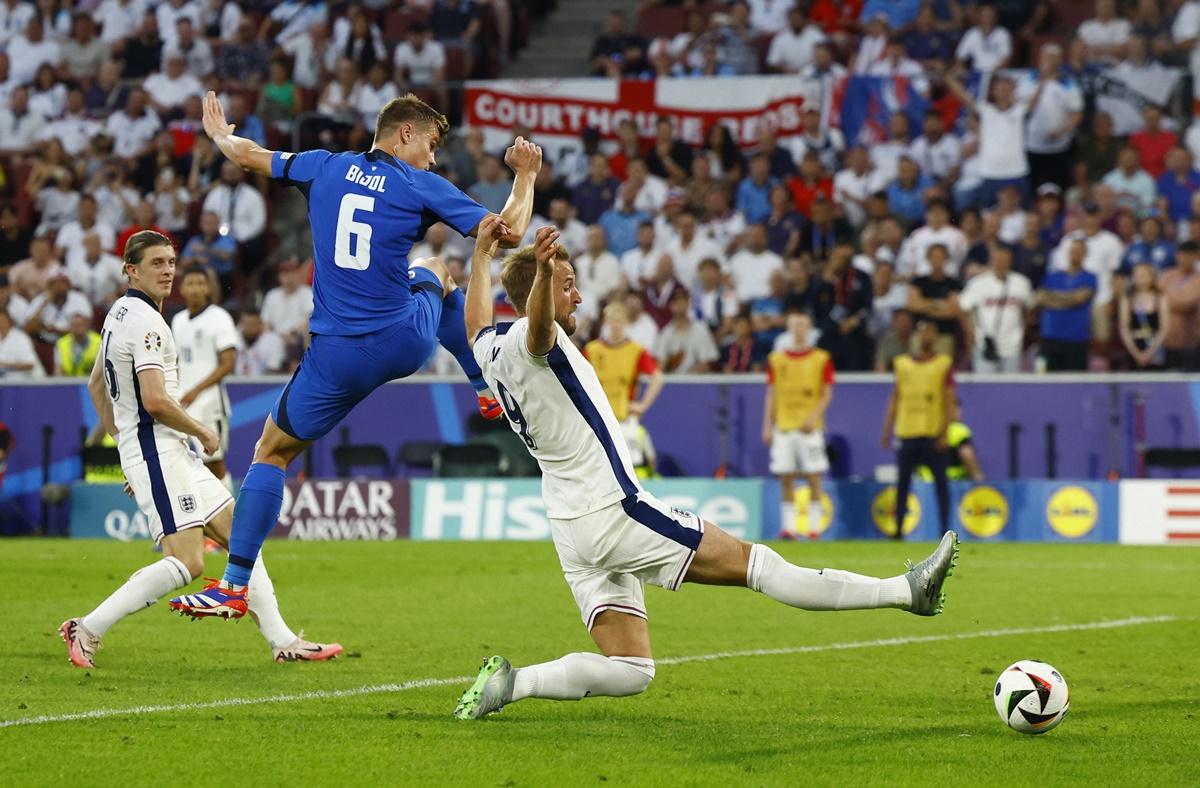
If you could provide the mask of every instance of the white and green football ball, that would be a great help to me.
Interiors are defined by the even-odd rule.
[[[1058,670],[1046,663],[1034,660],[1021,660],[1005,669],[995,684],[994,699],[996,709],[1001,719],[1012,729],[1024,734],[1041,734],[1053,729],[1062,721],[1069,709],[1069,690],[1064,678]]]

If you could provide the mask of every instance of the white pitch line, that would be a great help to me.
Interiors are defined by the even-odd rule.
[[[453,684],[464,685],[473,680],[472,676],[439,679],[435,678],[415,680],[398,684],[369,685],[359,688],[276,695],[256,698],[237,698],[198,703],[144,706],[122,709],[101,709],[79,713],[0,720],[0,728],[97,719],[112,717],[167,712],[187,711],[322,699],[330,699],[396,692]],[[984,638],[1072,631],[1107,629],[1177,621],[1176,616],[1154,616],[1075,624],[1066,624],[1032,628],[1020,628],[939,635],[906,637],[773,649],[764,649],[675,657],[656,660],[657,664],[668,665],[756,656],[771,656]]]

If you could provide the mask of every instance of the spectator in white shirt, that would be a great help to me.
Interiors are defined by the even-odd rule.
[[[959,278],[969,247],[965,234],[958,228],[949,223],[950,212],[946,202],[932,201],[927,205],[925,213],[925,224],[911,233],[901,246],[894,269],[895,276],[902,282],[930,274],[930,269],[927,258],[929,248],[940,244],[946,251],[948,256],[945,269],[948,276]]]
[[[705,219],[702,226],[704,234],[713,240],[727,255],[732,253],[742,245],[746,229],[746,221],[744,215],[731,207],[728,194],[722,187],[714,187],[707,192],[704,199]]]
[[[235,375],[242,377],[279,374],[283,372],[287,362],[287,350],[281,337],[273,332],[265,330],[260,314],[252,308],[243,308],[238,326],[238,344],[235,368]]]
[[[68,155],[77,156],[85,152],[93,138],[104,129],[102,124],[86,115],[83,91],[77,87],[71,87],[66,93],[66,104],[64,112],[48,124],[40,134],[41,139],[56,138],[62,145],[64,150]]]
[[[85,192],[79,199],[77,218],[67,221],[59,230],[55,240],[57,255],[60,259],[69,260],[72,254],[82,253],[84,237],[89,233],[96,233],[102,243],[102,248],[109,250],[115,248],[116,229],[98,220],[97,214],[98,208],[94,195]]]
[[[214,72],[215,62],[211,47],[205,39],[196,37],[192,18],[181,15],[176,22],[176,33],[173,43],[164,44],[162,58],[163,67],[165,70],[169,57],[178,55],[184,58],[186,72],[201,79]]]
[[[640,290],[650,281],[663,253],[656,244],[656,235],[654,221],[643,221],[638,227],[636,236],[637,246],[623,254],[620,260],[621,270],[628,288]]]
[[[96,199],[98,221],[119,230],[133,223],[134,216],[140,197],[138,191],[129,185],[123,168],[114,163],[108,163],[99,170],[90,185],[90,191]]]
[[[967,281],[959,297],[959,305],[964,317],[963,321],[967,342],[974,350],[974,371],[1009,374],[1020,371],[1021,359],[1027,313],[1034,305],[1034,294],[1030,280],[1022,274],[1012,270],[1013,260],[1012,252],[1008,247],[997,245],[990,250],[988,269]]]
[[[902,111],[895,111],[889,118],[889,136],[886,141],[871,146],[870,155],[876,174],[879,188],[886,188],[898,175],[900,158],[911,157],[910,126],[907,115]]]
[[[330,81],[327,77],[334,72],[339,55],[330,38],[328,25],[324,23],[316,23],[306,32],[292,38],[280,48],[293,59],[292,81],[301,89],[315,89]]]
[[[203,97],[205,91],[200,79],[186,71],[186,61],[183,55],[177,52],[170,52],[165,56],[166,64],[165,71],[157,72],[147,77],[143,84],[151,105],[161,115],[169,115],[182,109],[183,105],[188,98],[194,96]]]
[[[1062,76],[1063,50],[1058,44],[1050,43],[1042,47],[1039,54],[1038,73],[1023,78],[1017,91],[1018,97],[1027,98],[1037,92],[1039,80],[1042,85],[1040,100],[1030,105],[1026,128],[1026,148],[1031,174],[1031,188],[1050,182],[1065,190],[1073,184],[1073,169],[1076,156],[1072,145],[1083,118],[1084,96],[1078,84],[1070,75]]]
[[[772,272],[784,270],[784,259],[767,248],[768,239],[766,226],[758,223],[749,226],[746,235],[746,247],[732,256],[729,261],[729,269],[736,295],[740,302],[748,304],[757,299],[767,297],[770,293],[769,283]]]
[[[1009,31],[997,25],[997,13],[993,4],[980,5],[977,26],[970,28],[960,41],[954,57],[961,65],[970,67],[977,71],[990,72],[1006,67],[1012,55],[1012,43]]]
[[[149,109],[149,97],[145,90],[135,87],[127,96],[124,109],[113,113],[107,121],[107,131],[114,139],[114,154],[125,159],[135,159],[148,152],[158,131],[162,126],[160,117]]]
[[[924,134],[913,141],[908,154],[918,165],[923,173],[934,179],[944,189],[949,193],[957,179],[960,169],[962,154],[962,144],[957,136],[945,132],[944,119],[940,111],[931,108],[925,115],[923,126]]]
[[[200,4],[194,0],[161,0],[155,10],[159,35],[165,46],[169,46],[176,41],[178,32],[177,23],[180,18],[188,18],[196,29],[200,27],[202,14]]]
[[[1045,77],[1040,74],[1037,85],[1028,100],[1016,100],[1012,81],[1004,77],[997,77],[991,80],[996,101],[975,100],[953,74],[947,74],[946,85],[980,119],[979,166],[983,182],[978,189],[978,202],[985,207],[992,206],[1000,189],[1007,185],[1014,185],[1020,190],[1023,205],[1030,202],[1030,190],[1028,182],[1029,166],[1025,148],[1025,122],[1030,107],[1037,104],[1046,83]]]
[[[396,48],[393,59],[396,70],[394,81],[402,90],[410,87],[421,88],[441,88],[444,81],[446,57],[444,44],[433,39],[427,27],[423,23],[415,22],[410,25],[406,41],[401,42]]]
[[[262,303],[261,318],[266,330],[278,334],[289,348],[301,349],[305,346],[308,333],[309,322],[314,306],[312,288],[303,282],[301,266],[294,260],[286,260],[279,265],[279,285],[267,292]]]
[[[718,344],[724,344],[727,339],[732,337],[734,320],[742,309],[738,297],[732,288],[723,285],[721,269],[717,261],[710,258],[701,261],[698,271],[699,277],[698,285],[692,293],[692,314],[707,326]]]
[[[34,15],[27,23],[23,32],[14,36],[9,40],[6,51],[10,61],[10,79],[19,84],[30,83],[41,65],[47,64],[57,69],[61,62],[60,44],[46,37],[42,17]]]
[[[706,258],[716,259],[721,265],[723,270],[727,267],[724,250],[713,241],[698,232],[696,214],[689,208],[684,208],[675,219],[675,228],[678,234],[677,239],[664,250],[673,262],[675,277],[688,289],[694,289],[698,281],[698,268],[700,261]]]
[[[766,65],[776,72],[792,74],[796,73],[813,62],[815,45],[827,39],[825,35],[816,24],[809,23],[806,10],[801,5],[795,5],[788,13],[786,27],[775,34],[770,44],[766,59]]]
[[[368,141],[374,132],[377,117],[384,105],[399,94],[398,87],[388,79],[388,69],[382,61],[378,61],[372,65],[365,78],[360,84],[355,108],[359,116],[359,137]]]
[[[853,62],[854,73],[862,75],[869,74],[876,63],[884,59],[889,38],[891,33],[888,18],[885,14],[877,13],[868,21],[865,32],[859,43],[858,49]]]
[[[816,44],[813,48],[813,61],[799,70],[798,75],[802,80],[819,83],[821,87],[821,100],[823,105],[827,96],[831,98],[837,93],[837,89],[848,77],[849,73],[846,67],[836,61],[833,48],[829,41],[823,41]]]
[[[889,39],[885,57],[874,63],[868,72],[869,76],[892,77],[902,77],[906,79],[914,90],[924,96],[929,96],[929,82],[925,74],[925,67],[917,61],[907,57],[905,50],[905,43],[902,35],[896,34]]]
[[[23,330],[32,337],[39,338],[42,342],[52,343],[69,331],[72,317],[77,315],[86,317],[90,321],[93,315],[92,305],[86,296],[78,290],[72,289],[72,283],[66,272],[60,268],[51,276],[46,290],[31,300],[25,314]]]
[[[21,85],[12,91],[9,108],[0,107],[0,153],[9,153],[21,155],[32,153],[47,124],[45,118],[28,108],[29,89]]]
[[[1189,52],[1189,66],[1194,83],[1193,96],[1200,96],[1200,0],[1187,0],[1178,9],[1170,31],[1177,48]]]
[[[103,249],[100,233],[91,230],[84,235],[78,248],[71,247],[67,253],[65,269],[72,282],[88,299],[95,306],[106,306],[125,293],[127,284],[124,275],[122,259]]]
[[[0,309],[0,379],[8,380],[45,377],[46,372],[38,357],[32,341],[25,332],[14,324],[14,318],[4,309]]]
[[[242,247],[240,259],[244,261],[247,269],[256,268],[265,257],[266,205],[263,197],[259,191],[245,182],[243,170],[232,162],[226,161],[222,166],[221,183],[209,192],[203,203],[203,210],[213,212],[221,219],[223,232],[230,232]]]
[[[597,224],[586,228],[586,247],[584,253],[577,256],[572,255],[577,286],[585,301],[589,299],[598,304],[608,300],[617,294],[623,285],[620,264],[616,257],[607,248],[607,240],[603,228]]]
[[[122,40],[140,27],[146,11],[144,0],[104,0],[91,14],[101,28],[100,39],[110,45]]]
[[[866,148],[858,144],[848,151],[845,158],[846,166],[833,177],[833,201],[841,206],[846,220],[855,229],[862,227],[866,219],[866,202],[869,196],[882,189]]]
[[[777,33],[784,29],[790,18],[790,13],[794,6],[794,0],[747,0],[750,12],[749,17],[750,26],[755,33],[761,36]]]
[[[983,218],[986,225],[990,216],[999,223],[996,235],[999,241],[1010,246],[1014,246],[1020,242],[1025,235],[1026,221],[1026,213],[1021,206],[1019,189],[1010,184],[1000,190],[997,196],[997,203],[994,209],[984,211]]]
[[[155,205],[155,221],[158,226],[167,230],[178,239],[187,235],[190,194],[183,179],[170,167],[162,167],[155,178],[155,191],[148,195]]]
[[[633,183],[636,190],[636,196],[634,200],[634,208],[654,215],[663,209],[668,197],[668,187],[665,180],[657,176],[650,174],[644,159],[633,159],[627,163],[627,180]]]
[[[39,190],[34,204],[41,217],[41,221],[34,233],[41,235],[56,231],[69,221],[78,217],[80,194],[75,188],[73,175],[69,170],[63,169],[56,176],[52,185],[48,185]]]
[[[33,3],[26,0],[0,0],[0,49],[12,38],[21,33],[25,28],[28,22],[37,15],[37,11]]]
[[[1095,0],[1095,17],[1081,23],[1076,34],[1088,47],[1088,61],[1109,64],[1115,63],[1125,56],[1125,46],[1133,33],[1131,21],[1117,16],[1115,0]]]

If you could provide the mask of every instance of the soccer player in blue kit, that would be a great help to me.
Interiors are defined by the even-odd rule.
[[[313,442],[329,432],[355,405],[382,384],[419,371],[440,341],[457,359],[480,396],[481,413],[492,419],[502,415],[465,338],[464,297],[443,262],[433,257],[409,261],[407,255],[429,226],[440,220],[464,235],[474,235],[484,217],[495,216],[431,170],[449,127],[444,116],[410,94],[390,101],[379,113],[371,151],[335,154],[322,150],[292,153],[270,151],[234,134],[217,97],[210,91],[204,101],[204,130],[227,158],[246,170],[268,175],[305,193],[314,245],[314,309],[310,322],[312,343],[268,418],[236,503],[225,576],[196,594],[171,599],[170,608],[195,617],[239,618],[247,612],[246,589],[254,562],[281,509],[286,466]],[[498,219],[501,246],[516,247],[525,233],[532,214],[533,183],[541,165],[541,148],[519,137],[504,157],[515,175],[512,193]]]

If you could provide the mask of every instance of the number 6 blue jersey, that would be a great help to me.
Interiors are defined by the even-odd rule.
[[[466,236],[489,212],[440,175],[412,167],[381,151],[333,154],[322,149],[295,154],[276,152],[272,159],[272,175],[283,184],[296,186],[306,195],[314,249],[314,308],[309,329],[316,334],[351,336],[375,332],[406,320],[414,310],[407,255],[429,226],[440,221]]]

